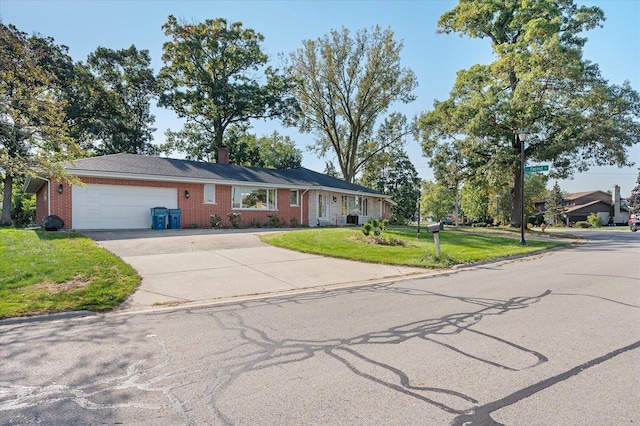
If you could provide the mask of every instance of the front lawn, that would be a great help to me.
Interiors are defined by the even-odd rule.
[[[74,232],[53,232],[0,228],[0,319],[11,317],[78,310],[104,311],[116,307],[132,293],[140,282],[140,278],[135,270],[116,256],[104,249],[100,248],[90,239]]]
[[[563,242],[546,239],[542,241],[529,238],[525,246],[520,245],[519,236],[473,233],[472,229],[467,231],[460,228],[448,228],[439,233],[440,237],[441,257],[436,259],[433,235],[425,230],[421,230],[421,238],[417,240],[416,227],[391,227],[385,231],[383,235],[401,240],[405,245],[380,245],[367,242],[359,228],[326,228],[310,229],[265,235],[260,238],[265,242],[280,247],[304,252],[359,261],[431,268],[439,268],[534,252],[568,244]]]

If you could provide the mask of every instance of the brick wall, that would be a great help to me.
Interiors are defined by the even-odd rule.
[[[286,226],[290,226],[290,221],[293,216],[299,224],[308,224],[308,193],[303,195],[304,190],[299,191],[301,206],[290,206],[290,190],[285,188],[277,190],[277,210],[264,210],[232,209],[232,187],[224,185],[215,185],[215,204],[204,203],[204,184],[196,183],[184,183],[149,181],[125,179],[85,177],[81,180],[86,184],[121,185],[168,188],[176,188],[178,196],[178,207],[181,211],[181,227],[187,227],[193,225],[200,227],[210,227],[210,217],[215,214],[221,216],[225,227],[231,226],[227,214],[232,211],[241,214],[243,227],[249,227],[254,220],[266,225],[269,221],[269,215],[275,215],[285,222]],[[73,227],[72,218],[72,189],[70,185],[63,183],[63,194],[58,194],[58,188],[59,182],[52,180],[50,193],[51,213],[61,217],[65,223],[64,227],[68,229]],[[37,207],[36,218],[39,224],[48,213],[47,190],[47,183],[37,193]],[[189,198],[185,197],[185,191],[189,192]],[[301,222],[301,207],[303,215]]]

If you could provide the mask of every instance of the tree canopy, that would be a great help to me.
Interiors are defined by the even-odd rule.
[[[416,98],[412,91],[417,87],[417,79],[412,71],[401,66],[399,57],[404,44],[395,40],[391,29],[383,30],[377,26],[369,30],[360,30],[353,35],[345,27],[341,31],[333,30],[327,35],[316,40],[305,40],[302,47],[289,55],[287,72],[297,82],[294,91],[300,106],[300,114],[295,122],[303,132],[313,132],[316,136],[316,145],[310,147],[321,158],[331,153],[335,155],[344,180],[352,182],[368,161],[380,152],[391,146],[401,143],[403,137],[412,131],[405,117],[398,113],[385,115],[395,102],[410,103]]]
[[[391,208],[392,218],[395,222],[402,223],[414,216],[417,208],[417,203],[420,196],[420,179],[416,170],[413,164],[404,150],[399,152],[389,153],[382,153],[367,163],[362,177],[361,184],[365,186],[391,196],[396,204]]]
[[[90,113],[92,117],[89,131],[93,139],[92,151],[99,155],[118,153],[148,154],[154,152],[153,133],[156,129],[152,127],[155,118],[150,111],[151,101],[158,96],[154,71],[150,68],[151,60],[148,50],[139,50],[133,45],[126,49],[116,50],[100,47],[88,57],[87,66],[95,75],[93,96],[98,99],[92,100]]]
[[[452,212],[455,206],[455,194],[451,192],[451,190],[445,186],[436,182],[425,181],[423,179],[420,203],[420,214],[423,216],[433,215],[437,220]]]
[[[289,94],[291,82],[271,67],[266,67],[268,57],[260,47],[265,37],[252,29],[245,29],[240,22],[229,23],[224,19],[208,19],[201,23],[181,23],[173,16],[169,16],[167,21],[162,27],[170,40],[164,43],[162,59],[165,64],[159,72],[158,78],[162,91],[159,104],[176,110],[179,117],[186,118],[187,124],[186,130],[194,126],[204,131],[205,140],[193,148],[202,152],[190,152],[191,156],[211,159],[216,157],[218,150],[223,144],[225,130],[231,125],[244,123],[257,118],[286,118],[296,111],[296,101]],[[264,81],[257,79],[258,71],[264,72]]]
[[[75,158],[79,153],[79,148],[69,136],[64,118],[64,103],[61,99],[61,88],[56,75],[51,68],[51,64],[55,57],[66,56],[66,47],[56,45],[53,39],[37,35],[29,36],[12,25],[0,24],[0,169],[3,182],[3,208],[0,225],[8,225],[12,223],[11,214],[11,200],[13,185],[16,178],[20,178],[40,172],[55,177],[67,176],[59,163]]]
[[[511,175],[512,224],[519,225],[521,216],[519,201],[522,188],[520,153],[523,143],[526,159],[553,162],[553,177],[568,177],[575,171],[583,171],[594,165],[629,165],[628,148],[640,141],[640,96],[626,82],[620,86],[610,84],[601,76],[598,66],[582,58],[582,49],[586,41],[580,34],[599,25],[604,19],[603,12],[597,7],[576,6],[573,1],[545,0],[495,2],[491,0],[461,1],[452,10],[442,15],[438,23],[440,33],[452,33],[490,40],[496,62],[486,65],[474,65],[470,69],[459,71],[448,100],[434,102],[434,108],[419,119],[419,126],[424,152],[436,170],[445,170],[455,161],[463,164],[468,175],[481,174],[500,180],[501,173]],[[525,142],[520,142],[516,136],[523,129],[531,135]]]

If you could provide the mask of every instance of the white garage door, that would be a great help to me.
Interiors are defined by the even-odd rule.
[[[77,229],[138,229],[151,228],[152,223],[150,208],[155,207],[177,208],[177,190],[173,188],[159,188],[128,186],[88,184],[83,187],[74,185],[72,195],[72,228]]]

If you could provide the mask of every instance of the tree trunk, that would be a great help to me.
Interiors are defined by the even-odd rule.
[[[4,180],[4,194],[2,207],[2,214],[0,218],[0,226],[12,226],[11,211],[11,203],[13,183],[13,177],[9,174],[7,174]]]

